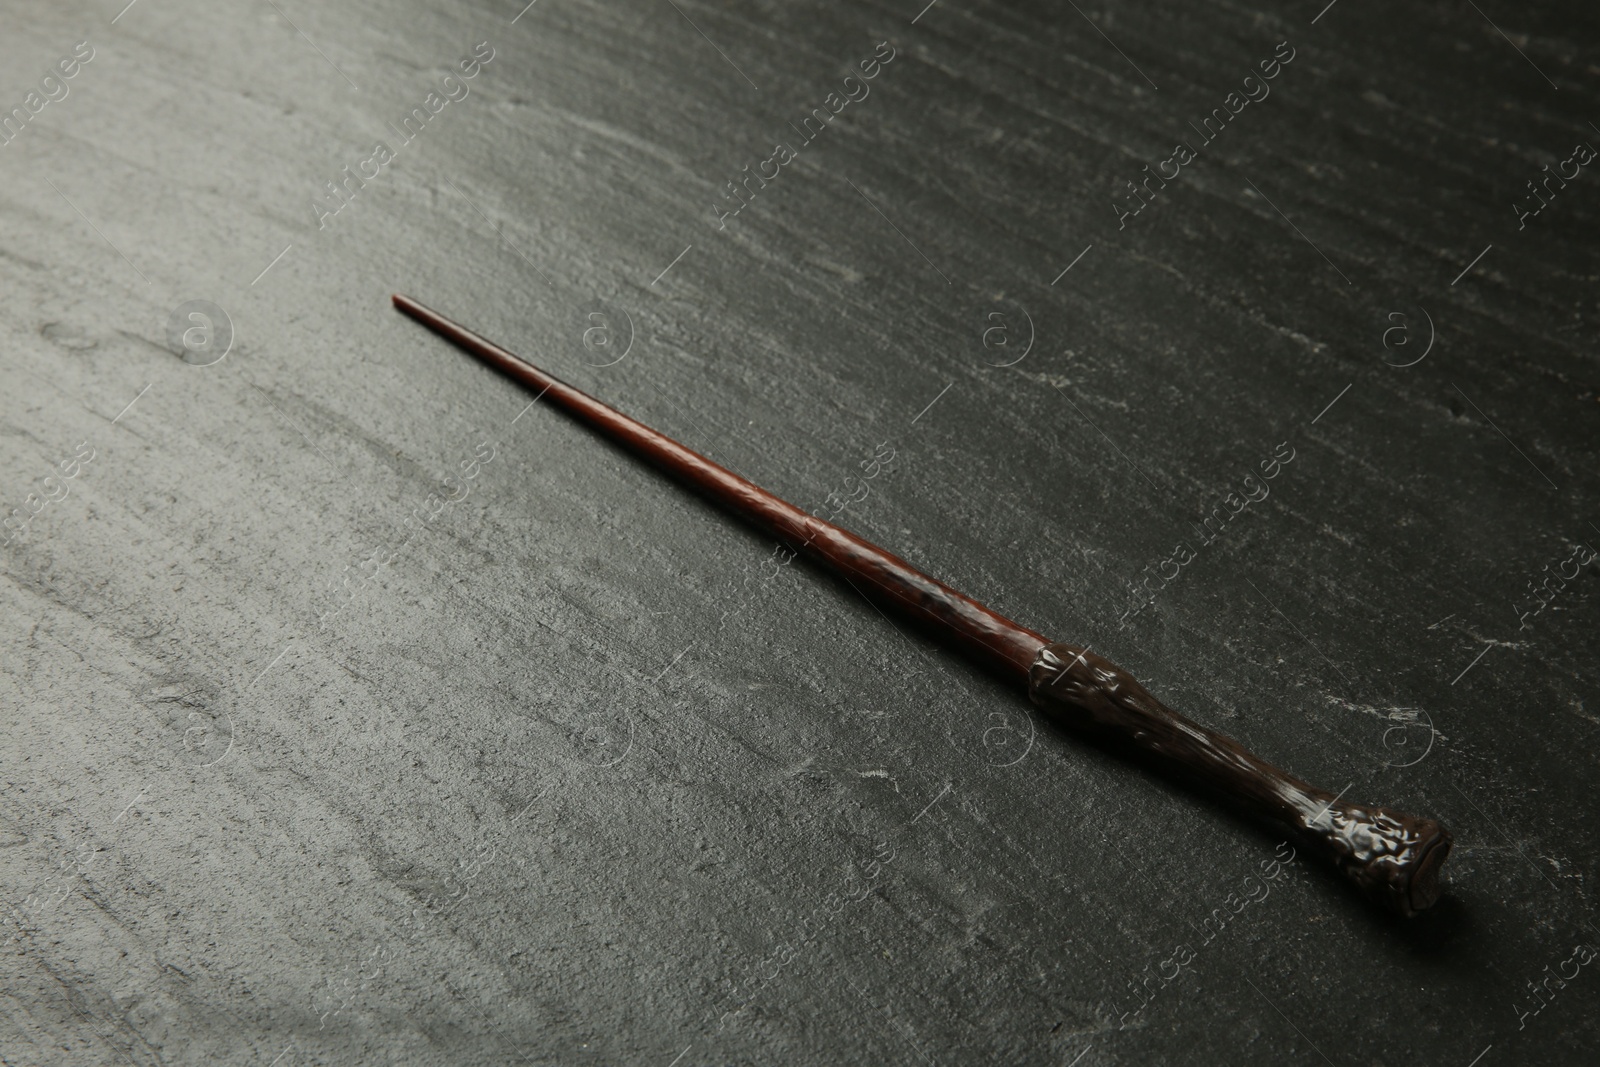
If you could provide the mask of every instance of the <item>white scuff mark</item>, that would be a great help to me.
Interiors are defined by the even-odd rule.
[[[1467,634],[1478,642],[1493,646],[1516,650],[1520,650],[1526,647],[1526,642],[1505,641],[1480,635],[1475,630],[1467,629]]]
[[[858,770],[854,772],[860,777],[865,778],[876,778],[888,780],[891,784],[897,794],[900,792],[897,779],[890,775],[888,771],[884,769],[873,769],[869,770]]]
[[[1348,547],[1355,547],[1355,541],[1349,536],[1336,530],[1325,522],[1320,528],[1321,532],[1343,543]]]

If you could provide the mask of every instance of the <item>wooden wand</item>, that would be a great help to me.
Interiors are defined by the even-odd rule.
[[[397,308],[501,372],[532,389],[579,420],[779,540],[840,575],[881,606],[893,609],[1027,690],[1034,704],[1054,723],[1158,768],[1166,775],[1213,794],[1331,864],[1373,902],[1406,916],[1434,905],[1440,894],[1439,872],[1453,840],[1439,821],[1355,803],[1310,785],[1245,750],[1241,745],[1168,709],[1118,666],[1085,648],[1055,642],[1000,615],[848,531],[810,515],[665,436],[548,375],[521,358],[405,296],[392,297]]]

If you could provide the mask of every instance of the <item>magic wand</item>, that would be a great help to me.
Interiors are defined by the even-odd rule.
[[[1054,723],[1156,767],[1168,776],[1217,796],[1256,821],[1285,834],[1306,851],[1330,863],[1374,903],[1407,916],[1432,906],[1440,895],[1439,872],[1453,841],[1441,822],[1352,802],[1308,784],[1247,751],[1239,744],[1168,709],[1118,666],[1085,648],[1053,641],[1000,615],[848,531],[810,515],[665,436],[548,375],[516,355],[405,296],[393,296],[395,307],[645,460],[832,571],[880,605],[895,610],[1012,681],[1025,685],[1034,704]]]

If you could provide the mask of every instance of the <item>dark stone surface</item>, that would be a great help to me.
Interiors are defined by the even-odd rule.
[[[1530,616],[1528,584],[1597,543],[1597,172],[1586,168],[1521,230],[1513,203],[1595,130],[1598,19],[1591,6],[1299,4],[804,3],[506,2],[239,0],[0,4],[0,106],[28,119],[0,156],[0,443],[5,511],[42,509],[3,551],[0,1056],[7,1064],[604,1063],[1500,1064],[1594,1062],[1600,978],[1574,948],[1596,944],[1596,563]],[[393,290],[408,292],[807,508],[855,496],[837,520],[1018,620],[1120,662],[1163,700],[1330,791],[1443,819],[1457,835],[1446,899],[1412,922],[1377,914],[1327,872],[1294,860],[1268,886],[1275,840],[1033,720],[1025,698],[900,630],[835,580],[772,560],[771,547],[392,312]],[[190,300],[221,307],[235,336],[225,358],[168,345],[169,318]],[[811,144],[792,129],[885,40],[897,55]],[[1192,128],[1285,40],[1295,57],[1207,146]],[[494,58],[406,144],[395,126],[481,41]],[[782,141],[798,156],[719,230],[719,188]],[[1295,456],[1208,545],[1195,528],[1283,442]],[[1121,229],[1114,203],[1183,138],[1199,156]],[[314,198],[383,140],[395,156],[320,230]],[[1183,541],[1195,556],[1137,615],[1131,585]],[[83,39],[94,57],[33,115],[26,94]]]

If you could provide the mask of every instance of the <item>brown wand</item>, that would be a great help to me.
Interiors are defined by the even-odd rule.
[[[1355,803],[1307,784],[1246,750],[1239,744],[1168,709],[1122,669],[1087,649],[1053,641],[1000,615],[848,531],[810,515],[674,441],[548,375],[521,358],[403,295],[392,297],[397,308],[501,372],[535,390],[574,417],[765,532],[840,575],[880,605],[893,609],[1011,680],[1026,686],[1032,700],[1052,722],[1158,767],[1163,773],[1216,795],[1251,818],[1289,836],[1300,847],[1332,864],[1371,901],[1406,916],[1430,907],[1440,896],[1439,872],[1453,840],[1439,821]]]

